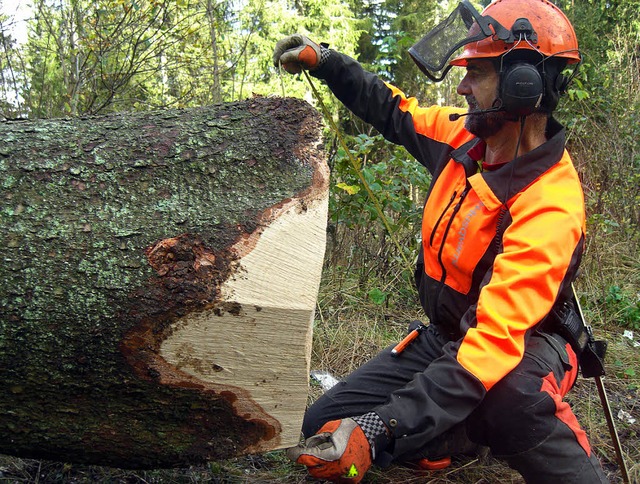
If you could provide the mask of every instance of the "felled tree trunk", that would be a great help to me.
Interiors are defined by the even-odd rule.
[[[8,122],[0,125],[0,162],[2,258],[0,280],[0,453],[129,468],[176,466],[294,445],[298,440],[307,394],[312,323],[324,251],[329,169],[320,150],[320,121],[314,109],[295,99],[255,98],[248,101],[198,109],[34,122]]]

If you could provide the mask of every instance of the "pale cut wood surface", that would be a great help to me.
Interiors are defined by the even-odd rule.
[[[251,399],[281,424],[279,448],[292,446],[298,443],[307,396],[313,318],[319,285],[323,254],[327,212],[327,196],[306,204],[294,203],[263,231],[254,248],[243,258],[235,277],[225,282],[221,288],[224,300],[240,304],[235,315],[226,312],[220,316],[215,309],[190,315],[176,323],[172,335],[162,343],[161,354],[169,363],[202,381],[245,389]],[[251,409],[237,408],[239,413],[251,413]]]

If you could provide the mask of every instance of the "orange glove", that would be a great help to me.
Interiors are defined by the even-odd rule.
[[[288,72],[292,74],[298,74],[304,69],[312,70],[318,67],[321,61],[321,47],[317,44],[305,36],[298,34],[294,34],[278,41],[274,50],[273,61],[276,68],[280,65]]]
[[[359,483],[373,462],[370,444],[361,427],[351,418],[327,422],[317,434],[307,439],[304,443],[292,448],[288,449],[287,454],[291,460],[308,467],[309,473],[313,477],[340,483]]]

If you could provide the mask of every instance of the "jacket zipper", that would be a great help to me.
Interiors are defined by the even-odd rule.
[[[452,212],[444,232],[441,244],[438,253],[438,261],[440,265],[442,274],[440,281],[440,285],[434,306],[435,316],[436,316],[435,320],[438,321],[438,310],[439,306],[438,302],[444,288],[447,274],[445,266],[442,257],[443,252],[448,234],[452,224],[453,220],[459,211],[471,187],[467,182],[467,185],[460,195],[459,200]],[[448,205],[447,208],[451,205],[452,199]],[[438,222],[438,224],[442,218],[442,214]],[[454,196],[455,198],[455,191]]]
[[[445,208],[441,213],[435,224],[431,234],[429,243],[430,247],[433,247],[433,243],[435,236],[436,231],[445,214],[446,213],[453,202],[457,194],[457,190],[456,192],[455,189],[448,203]]]

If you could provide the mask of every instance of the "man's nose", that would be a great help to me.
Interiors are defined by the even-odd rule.
[[[458,85],[457,88],[457,92],[459,95],[466,96],[471,94],[471,93],[468,80],[467,81],[467,76],[465,75]]]

